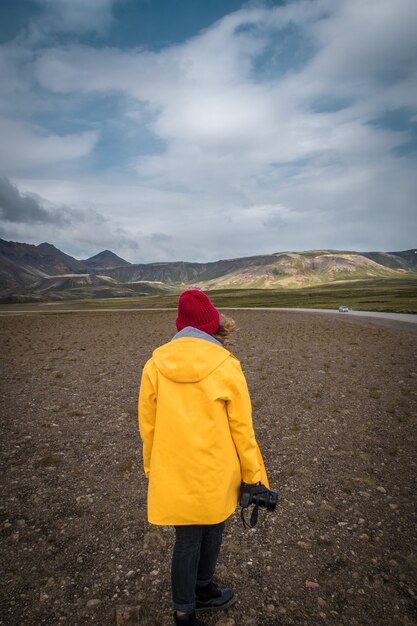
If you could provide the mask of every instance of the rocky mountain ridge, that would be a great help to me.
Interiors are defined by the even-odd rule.
[[[323,250],[300,252],[280,252],[272,254],[221,260],[207,263],[179,262],[165,262],[141,264],[131,264],[109,250],[104,251],[88,259],[79,261],[48,243],[36,245],[0,240],[0,300],[5,301],[14,301],[60,299],[88,297],[124,297],[172,292],[188,286],[206,289],[231,288],[261,288],[268,289],[295,288],[334,282],[369,279],[403,277],[411,273],[417,275],[417,253],[415,249],[399,252],[364,252]]]
[[[85,260],[81,261],[81,263],[91,268],[111,268],[118,267],[129,266],[132,264],[118,256],[110,250],[105,250]]]

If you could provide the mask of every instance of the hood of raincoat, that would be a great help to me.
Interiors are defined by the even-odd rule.
[[[180,337],[156,349],[153,353],[154,362],[156,367],[161,374],[172,381],[182,383],[193,383],[201,381],[206,378],[225,361],[228,357],[232,356],[230,352],[221,346],[203,339],[192,337]]]

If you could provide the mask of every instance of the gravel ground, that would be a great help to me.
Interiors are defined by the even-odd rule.
[[[239,329],[232,350],[241,360],[252,396],[255,427],[273,486],[280,492],[280,505],[275,515],[262,510],[257,528],[246,532],[237,513],[228,521],[218,568],[218,581],[233,586],[239,599],[225,614],[203,616],[208,625],[264,626],[317,625],[405,626],[417,623],[416,594],[417,554],[415,540],[416,420],[417,334],[406,327],[386,327],[328,316],[283,312],[235,311]],[[174,312],[86,313],[1,317],[2,476],[3,498],[0,514],[2,540],[0,625],[115,625],[117,606],[139,606],[136,624],[171,625],[169,570],[173,533],[171,528],[151,527],[146,520],[146,481],[142,473],[141,448],[137,429],[136,402],[142,366],[156,346],[169,340],[174,331]],[[125,623],[119,609],[118,624]]]

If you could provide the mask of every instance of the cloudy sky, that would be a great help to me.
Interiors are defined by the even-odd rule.
[[[1,238],[37,244],[46,241],[81,259],[108,248],[132,262],[175,260],[204,261],[288,250],[328,248],[358,250],[400,250],[416,247],[417,219],[417,0],[300,0],[253,2],[230,0],[3,0],[0,5],[0,228]]]

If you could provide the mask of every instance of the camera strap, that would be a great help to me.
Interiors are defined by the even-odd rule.
[[[250,518],[250,522],[247,522],[244,515],[244,507],[241,507],[241,518],[245,529],[250,529],[255,527],[258,520],[259,505],[255,505],[253,508]]]

